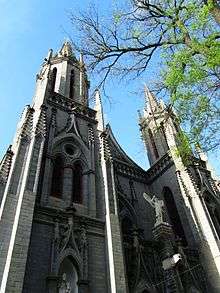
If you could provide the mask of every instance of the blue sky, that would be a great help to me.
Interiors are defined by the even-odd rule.
[[[35,78],[37,73],[44,58],[47,54],[49,47],[58,50],[61,46],[68,34],[74,36],[74,32],[70,24],[69,15],[70,11],[76,12],[84,9],[94,2],[103,15],[108,15],[109,11],[114,8],[117,2],[116,0],[77,1],[69,0],[55,1],[57,0],[0,0],[1,9],[0,14],[0,103],[1,110],[0,121],[0,157],[2,157],[7,147],[11,142],[15,132],[17,123],[24,106],[31,103],[35,88]],[[110,81],[107,90],[108,94],[112,97],[111,104],[104,98],[104,105],[106,122],[110,123],[116,138],[128,155],[144,168],[148,168],[147,156],[139,133],[137,117],[137,110],[142,109],[144,104],[143,93],[143,85],[145,81],[148,85],[153,75],[151,69],[139,80],[121,83]],[[217,161],[214,153],[211,157],[211,163],[218,169]],[[95,85],[91,77],[92,89]],[[155,59],[153,64],[157,64]]]

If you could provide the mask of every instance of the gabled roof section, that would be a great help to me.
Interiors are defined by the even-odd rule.
[[[111,153],[113,160],[120,161],[120,162],[130,166],[131,167],[137,169],[142,172],[147,172],[143,169],[132,160],[125,152],[121,147],[114,136],[111,128],[109,124],[107,124],[106,127],[107,137],[108,143]]]

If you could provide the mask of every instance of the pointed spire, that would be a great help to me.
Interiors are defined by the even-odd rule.
[[[196,151],[198,155],[201,160],[206,162],[207,163],[208,162],[208,158],[206,153],[204,152],[199,143],[197,143],[195,147]]]
[[[94,109],[97,113],[96,114],[96,118],[98,122],[97,130],[98,129],[100,131],[104,131],[104,120],[102,104],[101,100],[100,91],[97,89],[96,88],[95,95],[95,105]]]
[[[146,85],[145,83],[144,90],[145,94],[146,104],[149,105],[150,111],[153,113],[159,106],[158,102],[156,98],[153,94],[151,91],[150,93],[150,91]]]
[[[69,41],[65,41],[59,53],[61,56],[66,57],[71,57],[73,56],[73,52],[72,47]]]

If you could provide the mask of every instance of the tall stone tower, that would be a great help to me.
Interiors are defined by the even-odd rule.
[[[50,50],[37,77],[36,90],[32,105],[25,108],[18,126],[14,140],[3,159],[0,168],[0,199],[1,203],[0,218],[0,292],[15,293],[24,292],[28,293],[51,292],[97,292],[126,292],[126,285],[119,222],[116,210],[116,203],[114,191],[108,182],[112,182],[111,165],[106,147],[102,109],[99,93],[97,91],[95,110],[88,107],[88,96],[89,84],[82,55],[78,61],[72,51],[71,45],[66,41],[59,52],[55,54]]]
[[[151,166],[147,172],[149,187],[152,193],[157,195],[164,200],[169,221],[172,225],[175,235],[182,240],[182,244],[186,247],[193,247],[197,249],[199,253],[201,262],[206,271],[206,273],[209,283],[209,290],[212,292],[220,292],[220,249],[219,245],[220,229],[220,195],[217,183],[213,178],[212,173],[208,165],[207,159],[200,150],[196,158],[191,152],[190,162],[185,162],[181,153],[178,152],[181,134],[181,129],[177,118],[170,106],[166,107],[162,101],[158,102],[155,96],[145,87],[146,105],[143,116],[140,116],[140,126],[143,140],[145,144]]]

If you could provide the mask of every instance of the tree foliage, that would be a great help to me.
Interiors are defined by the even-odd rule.
[[[128,74],[139,76],[147,69],[155,54],[159,53],[163,64],[162,69],[157,69],[163,79],[159,89],[165,91],[189,135],[191,142],[200,143],[208,150],[220,145],[219,137],[220,107],[219,97],[220,79],[220,70],[219,66],[220,60],[220,33],[219,29],[220,21],[220,5],[219,0],[130,0],[121,8],[116,9],[109,19],[103,20],[94,9],[82,14],[78,17],[72,15],[72,22],[80,29],[82,43],[75,43],[75,47],[83,53],[91,70],[95,70],[102,75],[102,86],[110,74],[124,76]]]

